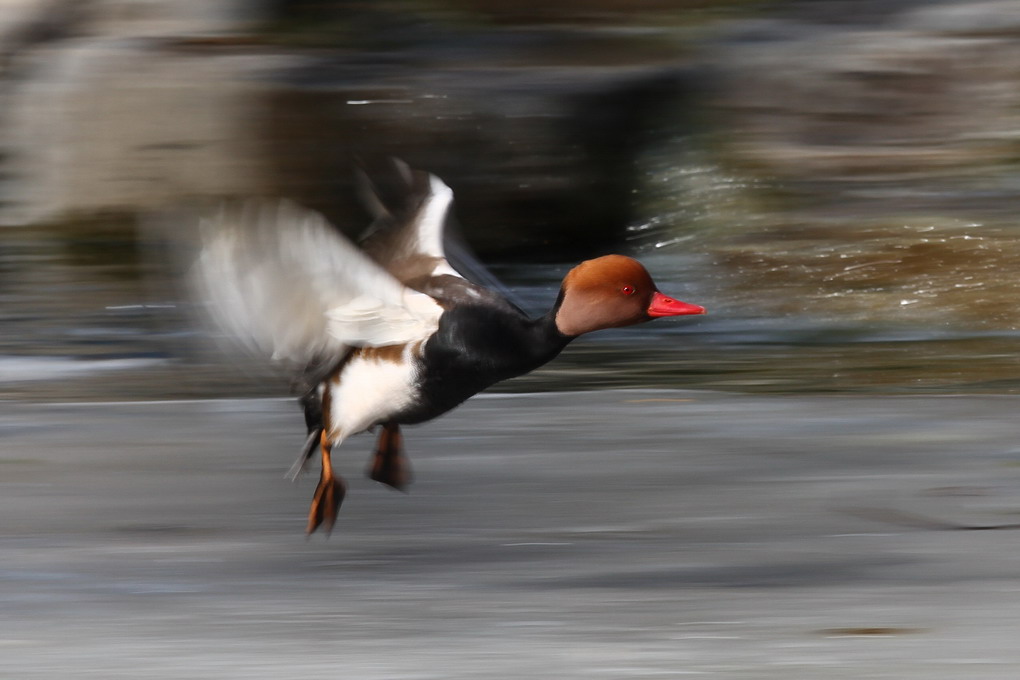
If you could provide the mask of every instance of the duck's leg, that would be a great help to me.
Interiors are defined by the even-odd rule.
[[[331,454],[332,444],[324,430],[321,434],[320,438],[322,469],[319,482],[312,500],[308,518],[306,533],[310,535],[321,525],[329,536],[335,523],[339,507],[343,501],[346,491],[346,484],[342,477],[334,474],[331,462]]]
[[[403,450],[403,438],[397,423],[387,423],[383,425],[371,463],[369,473],[371,479],[388,485],[398,490],[405,491],[412,479],[410,464],[408,459]]]

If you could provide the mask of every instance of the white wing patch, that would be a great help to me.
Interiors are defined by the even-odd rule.
[[[453,198],[453,192],[441,179],[434,175],[429,175],[430,194],[425,201],[417,220],[417,251],[439,258],[440,263],[433,272],[433,275],[447,274],[457,276],[461,276],[446,262],[443,244],[443,234],[448,212]]]
[[[374,297],[362,295],[341,306],[335,307],[327,311],[328,331],[333,337],[349,345],[366,346],[381,346],[395,344],[399,342],[426,337],[436,330],[438,317],[442,311],[433,299],[420,293],[407,292],[403,306],[398,307],[384,304]],[[404,340],[393,340],[398,337]]]

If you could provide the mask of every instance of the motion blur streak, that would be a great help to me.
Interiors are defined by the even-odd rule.
[[[22,678],[578,678],[698,675],[763,680],[1013,678],[1017,669],[1016,480],[1020,242],[1016,132],[1020,127],[1020,3],[1015,0],[428,0],[8,0],[0,3],[0,536],[0,675]],[[640,258],[660,285],[712,310],[686,323],[613,331],[574,344],[554,365],[481,396],[436,426],[415,431],[416,484],[409,494],[353,493],[331,542],[303,541],[294,512],[315,482],[281,480],[302,441],[286,379],[217,354],[178,283],[189,240],[181,216],[230,196],[282,196],[323,214],[353,235],[366,225],[352,169],[395,156],[450,183],[463,239],[531,311],[549,308],[568,263],[619,251]],[[370,440],[354,438],[336,462],[356,487]]]

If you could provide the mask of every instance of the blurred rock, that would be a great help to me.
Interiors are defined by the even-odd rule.
[[[1020,25],[1020,3],[1002,1],[937,3],[918,8],[914,2],[886,3],[886,12],[867,24],[842,25],[785,20],[743,24],[711,52],[724,82],[717,104],[729,114],[730,147],[739,161],[788,179],[833,180],[899,179],[959,172],[1014,162],[1020,111],[1020,43],[1011,37]]]
[[[0,42],[5,43],[15,34],[23,30],[25,26],[29,24],[51,4],[51,0],[8,0],[0,5]]]
[[[1013,197],[1020,110],[1020,2],[829,1],[785,4],[768,19],[734,21],[724,37],[694,44],[691,34],[677,32],[697,3],[677,5],[684,13],[671,30],[640,28],[637,17],[669,17],[668,3],[644,2],[626,27],[621,3],[595,3],[571,16],[574,4],[547,11],[531,2],[505,12],[490,2],[437,3],[443,11],[412,12],[405,3],[328,3],[336,27],[335,44],[304,45],[248,30],[258,18],[295,19],[289,12],[319,12],[320,3],[243,0],[168,3],[151,0],[97,0],[91,3],[23,2],[0,11],[0,35],[22,36],[7,41],[5,78],[0,84],[0,223],[29,224],[86,211],[147,209],[198,195],[282,194],[318,209],[353,232],[365,223],[350,186],[352,159],[397,156],[443,175],[458,194],[457,212],[476,248],[486,253],[525,253],[530,257],[584,256],[607,248],[635,224],[657,217],[635,214],[635,192],[641,190],[641,155],[686,132],[690,109],[709,108],[701,124],[720,132],[714,158],[745,177],[776,177],[786,188],[827,183],[922,195],[926,206],[953,198],[951,178],[970,177]],[[575,25],[472,26],[450,20],[458,11],[512,24],[514,13],[552,21],[575,15]],[[619,18],[618,25],[577,26],[594,16]],[[703,90],[705,68],[714,75],[711,96]]]
[[[199,56],[167,53],[140,42],[100,39],[60,45],[17,86],[4,117],[4,139],[8,157],[3,221],[10,223],[32,223],[80,212],[153,208],[183,197],[251,192],[259,186],[259,168],[265,164],[251,144],[259,132],[252,127],[251,110],[258,96],[257,69],[242,57],[204,59]],[[267,58],[258,61],[265,68]]]
[[[117,36],[129,36],[134,37],[213,33],[233,31],[241,27],[255,24],[266,16],[269,0],[141,0],[91,0],[93,22],[90,27],[93,32]]]
[[[186,198],[244,194],[283,194],[318,209],[355,231],[365,223],[350,186],[353,158],[397,156],[443,175],[458,191],[458,211],[481,251],[549,253],[565,248],[587,254],[620,237],[631,218],[634,157],[647,138],[648,119],[686,88],[685,71],[642,43],[632,64],[626,57],[634,35],[573,30],[455,33],[425,24],[408,28],[410,44],[371,51],[282,47],[250,34],[225,32],[250,20],[244,2],[170,3],[112,1],[95,3],[77,38],[44,41],[17,55],[17,75],[4,82],[5,107],[0,124],[4,178],[0,190],[0,223],[29,224],[89,211],[151,209]]]
[[[193,55],[174,54],[159,46],[171,36],[216,34],[244,26],[257,17],[258,2],[247,0],[187,0],[173,3],[144,0],[98,0],[91,2],[20,2],[22,11],[12,15],[6,28],[4,77],[0,84],[0,202],[0,224],[30,224],[84,212],[150,208],[184,196],[228,193],[252,189],[254,174],[244,123],[254,87],[247,82],[255,70],[249,62],[235,58],[209,60]]]
[[[1020,4],[1012,0],[996,0],[986,1],[979,0],[968,2],[954,2],[946,4],[921,7],[903,14],[896,23],[908,29],[928,33],[961,36],[979,36],[1005,38],[1020,36]]]

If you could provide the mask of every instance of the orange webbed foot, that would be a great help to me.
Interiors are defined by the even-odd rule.
[[[309,536],[322,526],[327,536],[331,534],[338,514],[338,510],[346,494],[346,484],[342,477],[331,476],[327,477],[321,477],[313,497],[309,512],[306,532]]]
[[[331,458],[332,443],[324,430],[320,436],[322,467],[321,475],[310,506],[306,534],[310,535],[322,525],[328,537],[334,527],[339,508],[346,494],[346,484],[343,478],[333,473]]]

